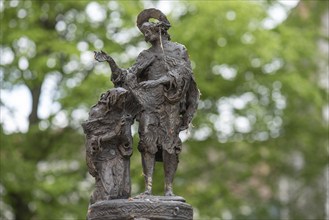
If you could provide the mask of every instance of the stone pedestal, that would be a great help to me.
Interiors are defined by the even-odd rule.
[[[97,202],[89,207],[87,217],[88,220],[155,220],[193,220],[193,211],[192,206],[186,203],[184,198],[176,196],[172,197],[158,196],[146,196],[144,197],[137,197],[128,199],[124,199],[110,200]]]

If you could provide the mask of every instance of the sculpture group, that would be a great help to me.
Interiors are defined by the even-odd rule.
[[[170,37],[167,31],[171,26],[165,15],[157,9],[146,9],[139,14],[137,20],[137,26],[144,36],[146,42],[152,44],[150,48],[141,52],[133,66],[127,69],[119,68],[111,56],[102,51],[95,53],[95,59],[100,62],[106,62],[110,65],[112,73],[111,80],[115,87],[102,94],[97,104],[92,107],[89,113],[89,118],[82,124],[86,137],[86,159],[89,172],[96,180],[95,189],[90,200],[90,204],[105,200],[129,198],[131,196],[130,163],[133,148],[132,143],[131,126],[136,120],[139,124],[138,132],[139,138],[138,149],[140,151],[146,190],[140,195],[152,195],[152,179],[156,160],[163,162],[165,183],[164,196],[173,196],[173,181],[178,163],[178,158],[182,145],[179,135],[180,131],[187,129],[196,111],[199,97],[199,91],[196,85],[186,48],[182,45],[170,41]],[[149,22],[150,18],[158,19],[158,22]]]

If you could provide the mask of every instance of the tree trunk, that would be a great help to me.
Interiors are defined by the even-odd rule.
[[[29,116],[29,126],[34,125],[32,124],[37,124],[40,120],[40,118],[38,116],[38,109],[39,101],[41,93],[41,90],[42,84],[38,84],[38,85],[32,88],[29,88],[30,92],[31,92],[32,100],[32,107],[31,112]]]
[[[8,194],[10,194],[9,196],[11,200],[11,204],[15,211],[15,219],[18,220],[28,220],[32,218],[33,216],[33,214],[28,206],[28,204],[25,200],[24,202],[24,195],[23,195],[19,193],[11,192]],[[25,199],[27,199],[26,197]]]
[[[25,193],[21,193],[13,191],[10,194],[11,201],[10,203],[13,208],[14,215],[16,220],[28,220],[32,218],[34,214],[29,207],[28,201],[29,201],[32,193],[31,192]],[[40,120],[38,116],[38,109],[41,92],[42,83],[39,84],[33,87],[28,87],[32,97],[32,108],[28,119],[29,121],[29,127],[30,129],[31,125],[37,124]]]

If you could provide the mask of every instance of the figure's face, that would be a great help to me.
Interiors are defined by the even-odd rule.
[[[153,24],[152,24],[148,22],[147,22],[143,24],[141,29],[144,36],[146,42],[150,42],[151,43],[157,41],[159,38],[159,34],[156,30]]]
[[[110,94],[108,98],[109,100],[108,102],[109,108],[116,106],[115,107],[120,109],[124,108],[124,106],[128,93],[128,91],[122,88],[115,88],[111,90],[110,89]]]

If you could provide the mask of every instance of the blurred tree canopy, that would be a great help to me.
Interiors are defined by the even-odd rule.
[[[291,10],[279,1],[172,1],[168,17],[173,26],[169,31],[173,40],[184,44],[188,48],[195,76],[202,95],[197,115],[193,122],[194,127],[187,132],[182,132],[182,137],[185,141],[175,182],[175,193],[184,197],[195,209],[195,219],[325,219],[326,175],[328,167],[328,115],[328,63],[328,1],[301,1]],[[10,94],[19,88],[24,88],[31,97],[31,109],[24,109],[29,112],[27,131],[9,131],[6,127],[7,116],[15,117],[15,109],[10,108],[9,101],[27,103],[23,100],[1,99],[1,111],[7,114],[1,117],[1,140],[0,219],[85,219],[89,198],[93,185],[93,180],[87,172],[85,163],[84,138],[80,123],[87,118],[89,107],[96,102],[100,94],[113,86],[109,79],[111,70],[105,65],[93,62],[93,50],[103,50],[111,54],[123,68],[133,63],[139,52],[148,47],[135,25],[136,16],[144,8],[160,5],[159,1],[0,1],[1,21],[1,64],[0,69],[2,93]],[[143,186],[139,153],[135,150],[132,160],[131,169],[134,195],[140,192]],[[285,9],[288,17],[282,23],[269,27],[269,11],[275,7]],[[155,194],[161,194],[163,186],[161,165],[157,165],[155,180]],[[42,112],[42,108],[48,108],[48,113]],[[41,108],[42,102],[49,103]],[[138,136],[134,138],[136,147]]]

